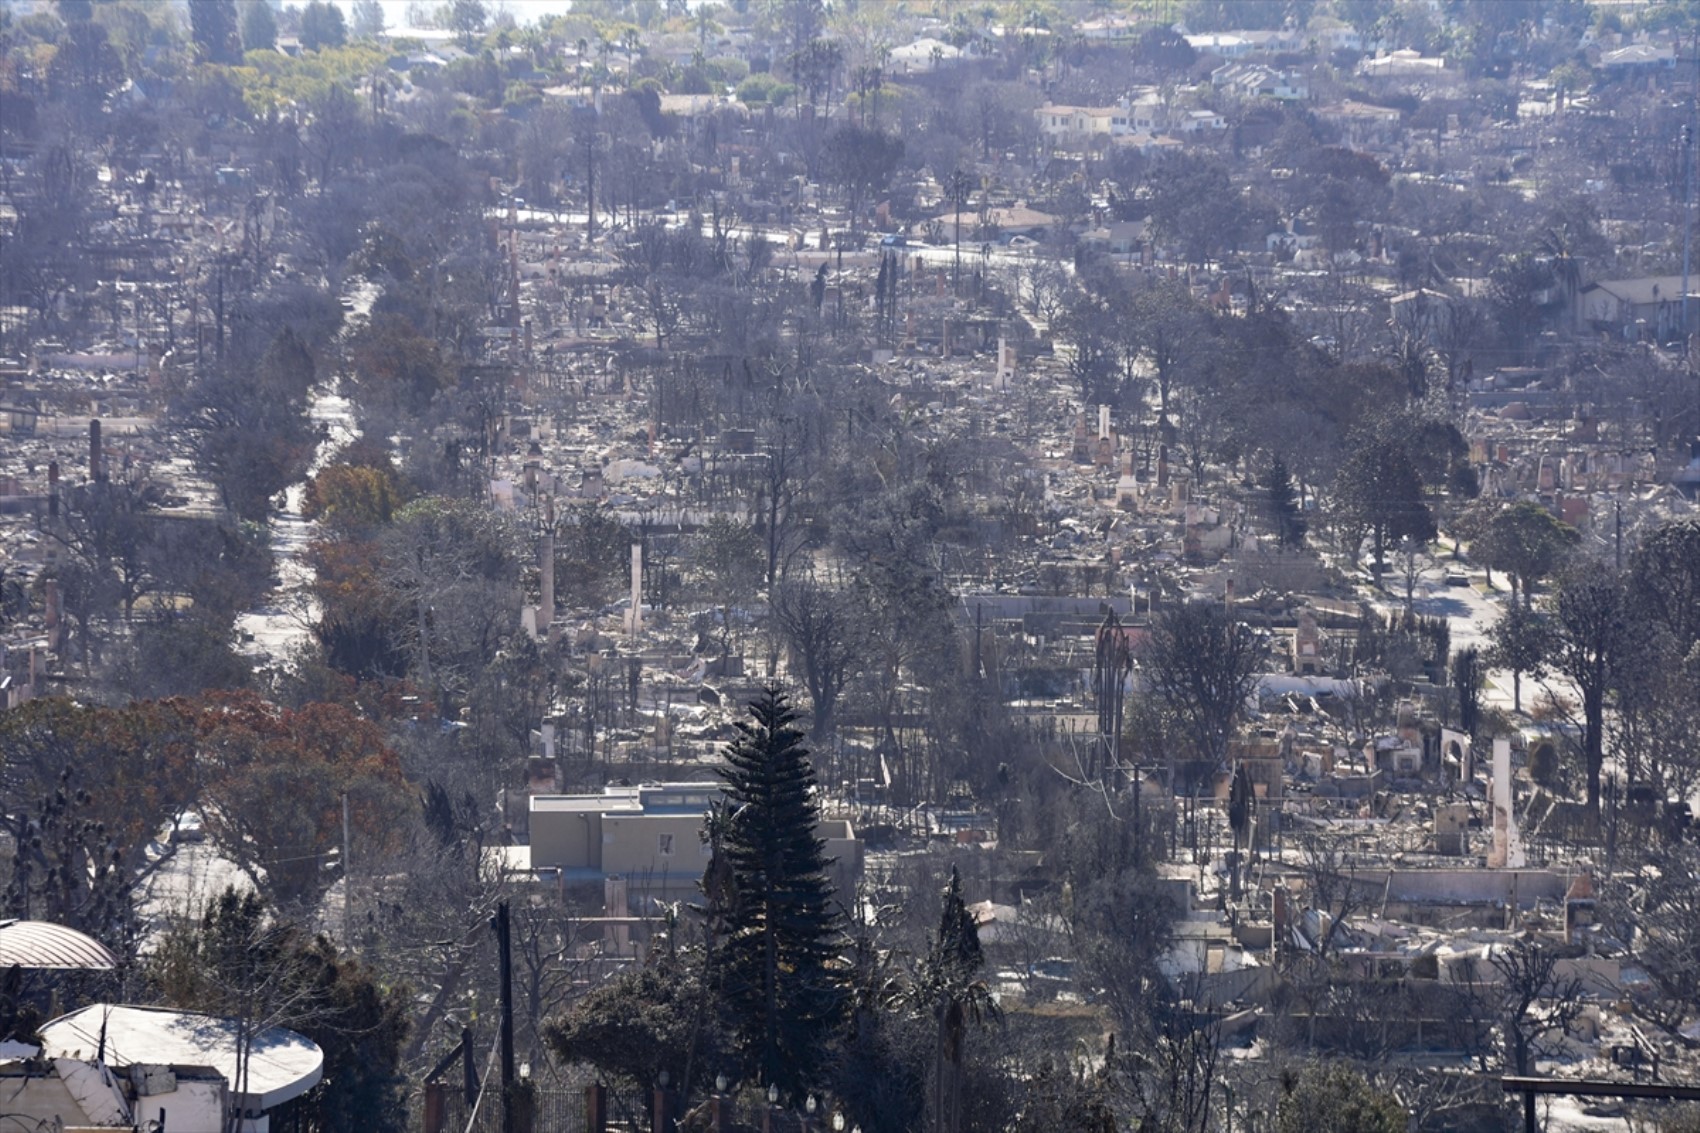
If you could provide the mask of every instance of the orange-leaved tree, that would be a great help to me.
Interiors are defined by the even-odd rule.
[[[343,798],[347,799],[351,853],[356,863],[382,861],[399,848],[414,807],[397,757],[376,725],[339,704],[310,703],[297,709],[282,708],[250,693],[212,694],[203,700],[198,722],[198,750],[205,782],[205,826],[220,846],[281,908],[316,901],[337,875],[332,869],[343,841]]]

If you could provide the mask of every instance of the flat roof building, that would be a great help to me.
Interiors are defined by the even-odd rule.
[[[601,886],[605,895],[605,914],[611,918],[645,914],[649,903],[670,901],[693,895],[711,854],[703,835],[703,818],[713,803],[723,797],[723,786],[715,780],[610,786],[598,794],[532,796],[529,805],[531,870],[557,880],[563,889],[576,884]],[[848,905],[861,871],[861,844],[849,819],[822,818],[816,826],[832,865],[833,880],[842,900]]]

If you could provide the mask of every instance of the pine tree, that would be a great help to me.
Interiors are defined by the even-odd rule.
[[[729,746],[723,770],[730,817],[723,843],[731,874],[727,930],[718,967],[733,1029],[749,1067],[762,1083],[778,1086],[786,1096],[800,1096],[815,1079],[845,1001],[845,981],[839,958],[840,918],[834,910],[823,840],[817,835],[818,806],[813,796],[814,776],[796,714],[780,691],[770,688],[750,705],[751,722],[738,722],[739,737]]]

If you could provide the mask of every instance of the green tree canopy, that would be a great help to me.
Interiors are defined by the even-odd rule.
[[[272,1026],[287,1026],[315,1042],[324,1053],[323,1079],[301,1101],[309,1127],[328,1133],[397,1133],[407,1127],[402,1054],[409,1027],[410,991],[404,986],[382,984],[372,970],[340,954],[327,938],[311,938],[290,923],[279,920],[257,895],[227,888],[209,904],[199,921],[173,927],[149,962],[147,973],[156,993],[174,1006],[238,1018],[247,1037]]]
[[[448,9],[448,27],[458,35],[464,50],[471,51],[484,31],[488,20],[488,14],[482,0],[453,0]]]
[[[707,1047],[696,1044],[704,995],[699,967],[676,964],[660,953],[641,967],[624,972],[586,994],[570,1011],[546,1023],[544,1030],[546,1044],[564,1064],[587,1063],[618,1081],[636,1084],[646,1096],[657,1086],[663,1071],[676,1075],[688,1065],[705,1070],[716,1063]]]
[[[1360,539],[1366,532],[1372,540],[1375,566],[1379,572],[1384,567],[1386,548],[1408,538],[1416,544],[1428,544],[1438,533],[1433,515],[1425,499],[1420,455],[1411,449],[1409,423],[1396,416],[1354,432],[1349,451],[1337,474],[1333,500],[1336,523],[1345,534],[1345,546],[1355,555]]]
[[[1700,519],[1682,518],[1666,522],[1645,537],[1631,557],[1631,583],[1636,601],[1655,625],[1669,633],[1676,650],[1685,654],[1700,638]]]
[[[277,22],[268,0],[248,0],[241,11],[240,30],[243,51],[275,49],[277,33]]]
[[[1490,631],[1491,646],[1486,659],[1490,665],[1508,670],[1513,674],[1514,711],[1521,712],[1521,682],[1524,675],[1539,676],[1550,658],[1555,644],[1547,617],[1519,603],[1512,603]]]
[[[376,38],[384,31],[386,19],[381,4],[376,0],[356,0],[352,6],[353,32],[357,37],[367,39]]]
[[[1557,569],[1566,553],[1578,542],[1577,532],[1540,505],[1527,501],[1520,501],[1506,506],[1480,505],[1465,516],[1460,525],[1462,534],[1471,541],[1470,557],[1490,570],[1501,570],[1511,578],[1514,594],[1521,594],[1524,604],[1530,605],[1534,585]]]
[[[904,140],[877,128],[846,124],[827,137],[821,153],[822,178],[844,190],[853,230],[859,227],[863,203],[886,185],[904,153]]]
[[[1306,1065],[1292,1081],[1283,1083],[1285,1094],[1281,1101],[1275,1126],[1277,1133],[1405,1133],[1409,1122],[1404,1108],[1394,1096],[1376,1089],[1358,1072],[1340,1064],[1316,1062]]]
[[[224,64],[239,64],[242,44],[238,29],[238,16],[235,0],[191,0],[189,7],[192,37],[199,51],[208,61]]]
[[[312,0],[302,10],[300,18],[300,43],[305,50],[316,51],[326,47],[343,47],[347,38],[345,22],[341,8],[328,0]]]
[[[1594,810],[1598,809],[1604,752],[1604,720],[1606,700],[1636,645],[1637,630],[1624,579],[1608,569],[1582,567],[1563,580],[1554,603],[1554,667],[1573,682],[1581,696],[1584,728],[1584,756],[1588,806]]]

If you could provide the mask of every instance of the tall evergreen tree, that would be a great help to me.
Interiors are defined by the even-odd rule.
[[[242,10],[240,24],[243,51],[262,50],[271,50],[276,47],[277,23],[270,4],[267,0],[249,0]]]
[[[238,14],[234,0],[191,0],[189,7],[192,37],[197,46],[207,60],[215,63],[232,64],[241,62],[241,40],[238,30]]]
[[[813,796],[814,776],[795,713],[780,690],[769,688],[750,705],[751,721],[738,723],[739,736],[728,749],[721,777],[725,780],[730,817],[723,844],[732,879],[727,924],[718,968],[733,1030],[750,1070],[765,1084],[776,1085],[788,1097],[800,1096],[816,1078],[845,1002],[846,984],[839,957],[840,919],[832,907],[833,895],[823,841],[817,833],[818,805]]]

